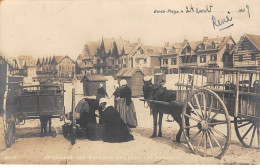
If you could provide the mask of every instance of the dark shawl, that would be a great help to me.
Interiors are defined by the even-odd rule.
[[[107,93],[103,87],[100,88],[99,87],[97,91],[97,95],[96,99],[98,99],[99,101],[99,99],[107,96],[108,97]]]
[[[131,135],[129,130],[124,122],[121,118],[119,113],[114,107],[110,106],[103,111],[103,119],[105,126],[105,130],[103,136],[103,141],[108,142],[125,142],[131,140],[133,140],[133,136]]]
[[[131,102],[131,98],[132,94],[131,89],[127,86],[123,87],[120,89],[120,98],[125,98],[126,100],[126,105],[129,106]]]

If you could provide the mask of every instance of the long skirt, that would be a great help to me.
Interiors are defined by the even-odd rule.
[[[129,106],[126,105],[126,99],[124,98],[120,98],[117,103],[117,110],[119,111],[120,115],[120,116],[126,124],[132,126],[132,127],[136,127],[138,125],[136,115],[136,113],[133,101],[131,99],[131,102]]]

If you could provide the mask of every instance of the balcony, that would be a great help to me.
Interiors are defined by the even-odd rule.
[[[211,60],[207,61],[207,64],[212,65],[217,65],[218,61],[216,60],[212,61]]]
[[[257,60],[253,61],[249,60],[243,60],[242,62],[236,61],[234,61],[234,67],[246,67],[259,66],[259,62]]]
[[[94,67],[106,67],[107,65],[107,63],[105,62],[103,63],[98,63],[94,64]]]
[[[180,63],[180,67],[186,67],[187,66],[194,67],[198,66],[198,63],[196,62],[190,62],[188,63]]]

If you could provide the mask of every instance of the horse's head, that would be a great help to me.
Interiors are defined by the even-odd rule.
[[[143,86],[143,90],[144,98],[147,99],[148,99],[155,95],[155,93],[158,89],[160,86],[158,85],[153,84],[151,81],[151,79],[147,81],[143,80],[144,84]]]
[[[147,81],[143,80],[144,85],[143,86],[143,91],[144,97],[145,99],[149,99],[150,97],[150,87],[154,85],[152,84],[151,79]]]

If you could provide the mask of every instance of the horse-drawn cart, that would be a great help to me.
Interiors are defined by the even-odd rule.
[[[29,119],[38,119],[42,116],[49,116],[49,118],[59,118],[63,116],[65,108],[64,107],[64,90],[63,85],[59,84],[37,85],[23,86],[23,79],[24,78],[1,73],[1,80],[5,80],[5,88],[2,95],[3,99],[1,106],[2,106],[4,126],[5,140],[6,146],[9,147],[15,142],[15,126],[25,124],[25,121]],[[55,132],[52,133],[55,134]]]
[[[178,88],[176,92],[176,101],[166,102],[155,100],[146,100],[153,104],[158,104],[169,106],[182,106],[182,131],[188,145],[192,152],[202,156],[209,156],[219,158],[224,155],[228,148],[231,137],[231,123],[234,123],[235,131],[238,138],[245,148],[253,147],[260,148],[260,136],[259,132],[260,122],[260,104],[258,103],[260,99],[260,86],[259,82],[260,78],[260,71],[229,69],[205,68],[196,68],[184,67],[180,69],[178,84],[175,84]],[[189,124],[184,121],[189,120]],[[230,119],[234,116],[234,120]]]

